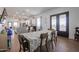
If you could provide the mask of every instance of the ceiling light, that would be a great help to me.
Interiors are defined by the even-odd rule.
[[[16,12],[16,14],[19,14],[19,12]]]
[[[17,16],[20,17],[22,16]]]
[[[26,8],[26,12],[29,12],[31,10],[27,9]]]
[[[25,15],[25,13],[22,13],[22,15]]]

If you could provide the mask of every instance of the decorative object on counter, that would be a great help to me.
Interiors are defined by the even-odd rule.
[[[7,13],[6,8],[4,8],[1,16],[0,17],[0,22],[2,21],[2,17],[3,19],[6,15],[7,18],[8,14]]]

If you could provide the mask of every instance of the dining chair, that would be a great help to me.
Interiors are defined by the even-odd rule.
[[[33,30],[33,26],[30,27],[30,32],[31,32],[35,31]]]
[[[20,52],[22,48],[21,45],[22,47],[22,42],[21,35],[18,35],[19,45],[20,43],[20,48],[19,52]]]
[[[74,39],[78,41],[79,41],[79,27],[76,27],[75,30]]]
[[[23,43],[24,41],[23,45],[23,49],[24,53],[25,51],[29,51],[30,53],[30,43],[28,39],[24,37],[23,38]]]
[[[40,36],[41,41],[40,44],[40,52],[42,50],[42,46],[45,45],[48,52],[48,45],[47,47],[48,39],[48,33],[42,33]],[[44,43],[46,44],[43,44]]]
[[[30,32],[30,26],[28,26],[28,32]]]
[[[57,30],[56,32],[52,31],[51,34],[51,38],[52,50],[53,48],[53,42],[56,47],[57,42]]]
[[[26,30],[28,33],[29,31],[29,27],[27,25]]]
[[[35,32],[36,30],[36,26],[33,26],[34,30]]]
[[[20,44],[20,48],[19,52],[21,52],[22,49],[23,51],[24,52],[29,50],[30,51],[29,45],[30,47],[29,42],[23,35],[18,35],[18,39]]]

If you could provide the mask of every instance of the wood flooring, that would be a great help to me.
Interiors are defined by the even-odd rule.
[[[49,41],[48,47],[49,45],[49,52],[79,52],[79,42],[74,40],[63,37],[60,37],[58,36],[56,47],[55,45],[53,50],[50,42]],[[17,35],[15,35],[13,40],[12,41],[12,46],[11,50],[6,51],[8,52],[19,52],[19,44]],[[46,49],[44,45],[42,48],[42,52],[46,52]],[[39,47],[33,52],[40,52]],[[1,46],[0,48],[1,50]],[[1,44],[1,43],[0,42],[0,44]]]

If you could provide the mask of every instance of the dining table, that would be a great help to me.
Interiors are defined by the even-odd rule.
[[[40,45],[41,39],[40,40],[40,35],[43,33],[48,33],[48,40],[51,40],[51,32],[55,32],[55,30],[50,31],[52,30],[40,30],[42,31],[38,31],[26,33],[22,33],[19,35],[23,35],[26,39],[27,37],[27,39],[30,43],[30,52],[32,52],[36,50]]]

